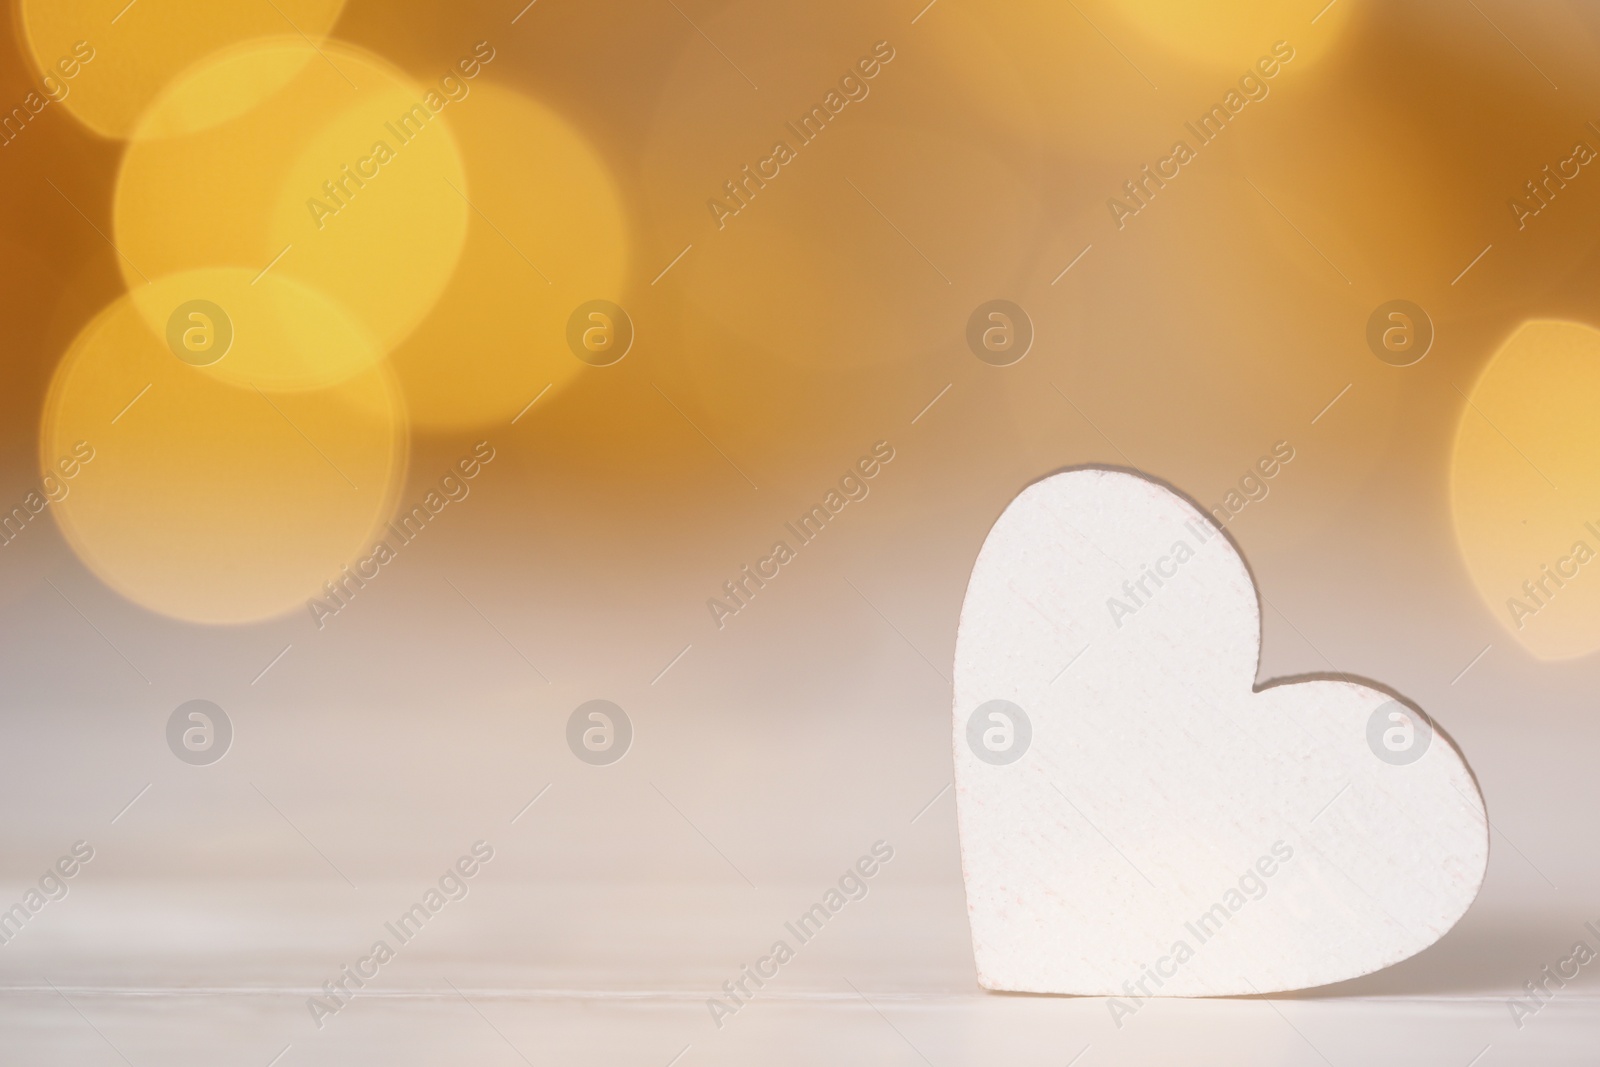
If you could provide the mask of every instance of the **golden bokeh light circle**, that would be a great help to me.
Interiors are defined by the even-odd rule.
[[[1600,649],[1600,418],[1600,330],[1575,322],[1536,320],[1523,323],[1494,355],[1473,388],[1457,428],[1451,468],[1451,502],[1457,538],[1471,579],[1493,615],[1533,656],[1550,661],[1586,655]]]
[[[405,472],[407,437],[402,397],[385,368],[377,364],[324,390],[274,393],[232,384],[175,356],[126,295],[112,303],[84,328],[59,364],[47,394],[40,433],[40,461],[48,492],[61,494],[50,507],[71,548],[99,578],[131,600],[163,615],[198,623],[247,623],[300,609],[346,564],[366,551],[392,509]],[[76,458],[80,463],[71,479],[63,479],[60,462]]]
[[[509,418],[549,385],[558,389],[585,369],[568,350],[565,327],[574,307],[595,298],[618,298],[629,264],[629,237],[619,192],[603,160],[573,127],[549,108],[513,90],[483,83],[454,105],[451,119],[472,186],[470,227],[456,272],[430,315],[392,355],[391,362],[405,390],[414,425],[435,429],[459,429]]]
[[[243,41],[288,33],[304,34],[309,41],[320,41],[332,29],[344,7],[344,0],[142,0],[136,5],[124,0],[18,0],[17,12],[22,41],[38,69],[45,94],[96,133],[120,139],[132,135],[142,112],[176,76],[214,51]],[[294,61],[301,66],[315,55],[309,48]]]
[[[199,270],[229,268],[300,282],[344,308],[388,351],[425,317],[449,281],[467,233],[467,181],[447,117],[456,104],[422,87],[381,59],[354,46],[330,42],[316,51],[300,39],[273,39],[227,48],[186,71],[151,104],[124,156],[114,195],[114,235],[130,290],[155,278]]]

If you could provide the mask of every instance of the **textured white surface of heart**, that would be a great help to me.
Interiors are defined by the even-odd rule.
[[[1369,683],[1329,676],[1257,683],[1261,630],[1257,594],[1241,555],[1207,515],[1158,482],[1120,470],[1080,469],[1047,477],[1024,490],[1001,515],[979,551],[961,612],[954,673],[954,761],[962,860],[979,982],[989,989],[1114,996],[1133,1006],[1147,997],[1266,993],[1325,985],[1387,967],[1433,944],[1465,913],[1481,885],[1488,857],[1488,824],[1480,792],[1462,756],[1419,710]]]

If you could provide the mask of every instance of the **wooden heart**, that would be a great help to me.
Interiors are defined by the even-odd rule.
[[[1029,485],[1001,515],[979,551],[962,608],[954,667],[954,758],[960,843],[979,982],[989,989],[1114,996],[1132,1011],[1147,996],[1244,994],[1306,988],[1370,973],[1415,954],[1441,937],[1466,911],[1482,882],[1489,849],[1482,797],[1462,756],[1420,711],[1376,688],[1343,677],[1255,684],[1261,642],[1257,595],[1239,552],[1206,514],[1160,483],[1122,471],[1082,468]]]

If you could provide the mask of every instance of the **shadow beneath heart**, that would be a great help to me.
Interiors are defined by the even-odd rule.
[[[1554,915],[1475,915],[1471,912],[1433,945],[1414,956],[1372,974],[1308,990],[1271,994],[1274,999],[1325,999],[1351,997],[1462,995],[1518,995],[1525,980],[1536,976],[1541,967],[1565,955],[1579,938],[1593,943],[1593,937],[1573,917]]]

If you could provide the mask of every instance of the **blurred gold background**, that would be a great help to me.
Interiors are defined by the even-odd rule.
[[[880,3],[813,11],[734,3],[688,9],[537,5],[511,14],[486,5],[122,2],[59,5],[18,0],[4,91],[17,104],[3,136],[9,319],[7,489],[20,500],[81,440],[97,455],[49,514],[80,562],[134,604],[185,623],[249,623],[295,613],[374,544],[406,493],[462,441],[519,434],[541,484],[497,489],[497,510],[549,516],[537,553],[585,565],[564,515],[586,512],[608,540],[702,549],[809,470],[885,434],[949,384],[943,417],[969,463],[999,463],[995,501],[1050,468],[1093,460],[1139,466],[1205,499],[1280,438],[1304,452],[1268,535],[1288,544],[1350,509],[1371,481],[1424,479],[1452,519],[1435,550],[1457,557],[1487,613],[1535,657],[1585,656],[1600,647],[1600,583],[1523,588],[1585,538],[1597,518],[1594,350],[1578,339],[1593,319],[1595,226],[1592,23],[1575,10],[1542,7],[1520,19],[1515,40],[1485,12],[1434,6],[1235,4],[1216,10],[1133,0],[1076,5],[941,3],[911,15]],[[997,370],[964,350],[965,318],[996,296],[1022,305],[1037,334],[1026,360]],[[1365,318],[1392,298],[1415,302],[1435,339],[1420,364],[1391,367],[1368,350]],[[637,338],[619,363],[590,366],[570,349],[567,318],[592,299],[621,305]],[[230,341],[221,358],[176,359],[169,322],[195,299],[220,309]],[[480,512],[475,537],[492,545],[516,522]],[[1571,322],[1559,338],[1524,323]],[[937,460],[905,477],[940,480]],[[1310,423],[1336,393],[1342,410]]]

